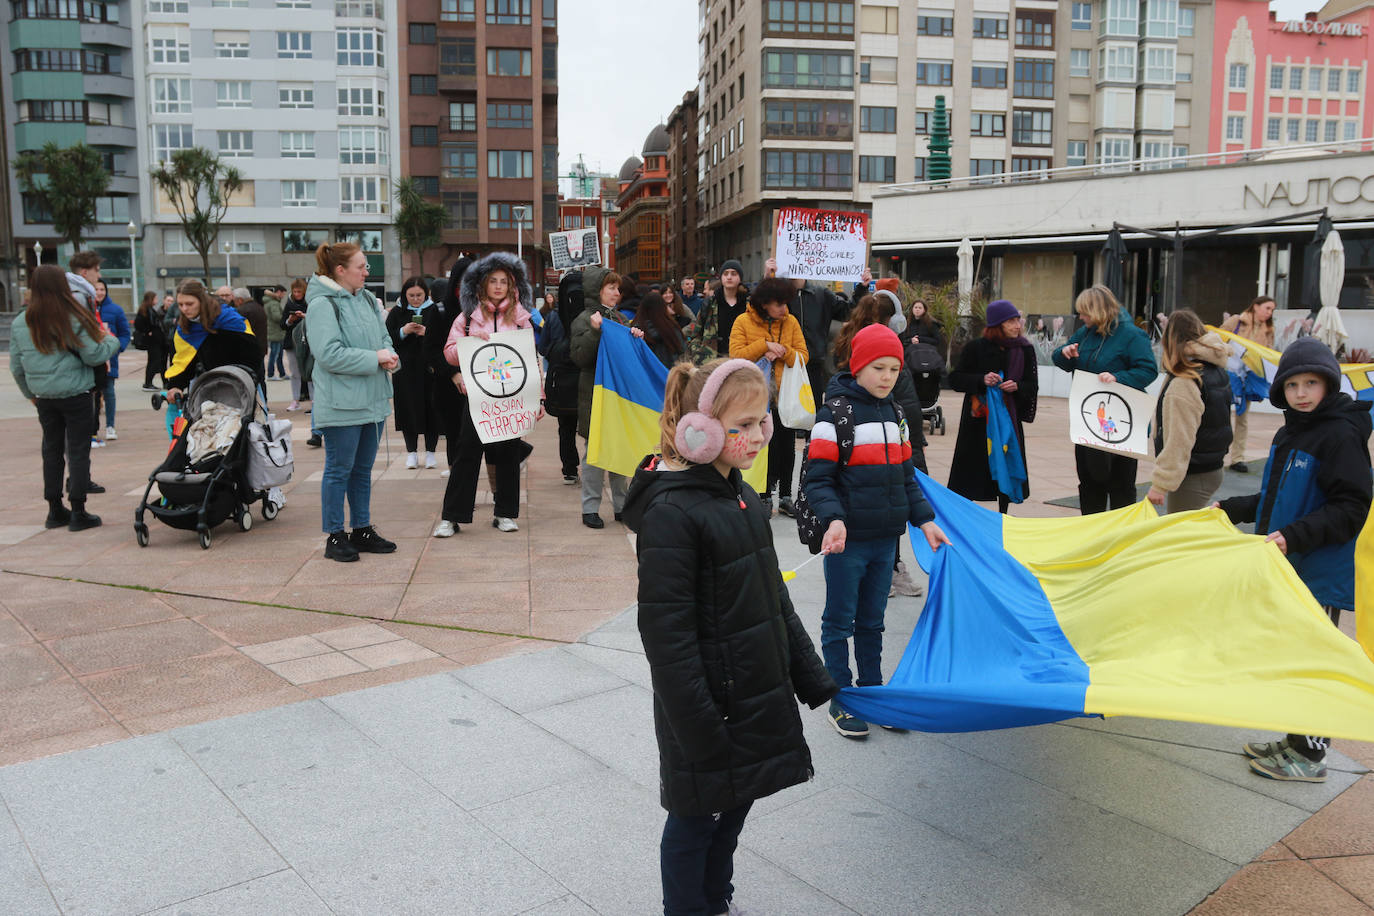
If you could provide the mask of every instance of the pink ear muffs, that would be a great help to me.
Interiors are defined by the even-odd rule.
[[[725,428],[713,414],[714,401],[727,377],[736,371],[744,369],[760,371],[753,362],[743,359],[731,359],[715,370],[707,380],[698,399],[698,410],[686,413],[679,419],[674,438],[675,447],[681,456],[692,463],[701,464],[712,462],[720,455],[725,443]],[[771,439],[773,427],[770,413],[766,415],[761,423],[765,444]]]

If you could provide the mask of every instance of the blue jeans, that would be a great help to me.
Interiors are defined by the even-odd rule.
[[[117,377],[113,376],[108,376],[105,383],[104,392],[104,409],[107,427],[115,427],[116,403],[115,388]]]
[[[715,815],[681,816],[669,813],[664,826],[660,849],[665,916],[712,916],[726,911],[733,894],[733,856],[744,821],[751,807],[750,802],[732,810]]]
[[[826,669],[841,688],[853,684],[849,661],[848,639],[852,636],[858,672],[857,686],[882,685],[881,657],[885,610],[893,573],[894,539],[881,538],[847,542],[843,553],[825,555],[826,602],[821,623],[822,653]]]
[[[355,529],[368,527],[370,523],[371,472],[377,452],[383,422],[320,429],[325,449],[325,463],[321,485],[322,525],[326,533],[344,531],[344,502],[347,497],[351,527]]]
[[[268,376],[275,375],[279,377],[286,377],[286,370],[283,361],[283,341],[271,341],[269,344],[269,351],[267,361],[267,372]]]

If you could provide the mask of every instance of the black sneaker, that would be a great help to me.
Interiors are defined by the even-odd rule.
[[[306,441],[307,446],[318,448],[322,446],[322,438],[318,435],[311,435]]]
[[[1231,470],[1236,471],[1234,472],[1244,474],[1248,473],[1248,465],[1244,462],[1237,462],[1231,465]]]
[[[795,518],[795,511],[792,499],[789,497],[780,497],[778,505],[778,512],[783,515],[788,517]]]
[[[592,513],[583,513],[582,518],[583,524],[587,527],[593,529],[603,529],[605,526],[604,522],[598,514]]]
[[[847,738],[856,739],[868,738],[869,730],[867,723],[851,715],[836,702],[831,701],[828,711],[828,719],[839,734]]]
[[[86,490],[87,493],[101,494],[106,492],[106,488],[98,484],[93,481],[89,481]],[[69,477],[66,482],[66,489],[69,494],[71,491],[71,480]]]
[[[67,525],[69,531],[80,531],[98,527],[102,524],[100,517],[86,512],[82,509],[71,511],[69,523]]]
[[[623,522],[623,512],[614,512],[613,517],[615,522]]]
[[[71,520],[71,513],[65,506],[55,505],[50,508],[44,524],[45,529],[53,529],[66,526]]]
[[[395,552],[397,545],[379,535],[371,525],[366,527],[354,529],[349,536],[350,542],[357,552],[362,552],[384,554]]]
[[[346,534],[342,531],[329,533],[325,546],[324,556],[329,559],[346,562],[358,561],[359,553]]]

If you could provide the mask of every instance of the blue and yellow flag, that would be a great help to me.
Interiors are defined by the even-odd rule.
[[[603,322],[596,368],[587,455],[587,464],[631,477],[645,456],[659,451],[661,436],[659,421],[664,402],[668,371],[643,341],[633,337],[628,327],[610,322]],[[766,447],[757,457],[752,467],[744,473],[744,480],[758,492],[765,487],[767,452]]]
[[[1127,715],[1374,741],[1374,661],[1334,626],[1275,545],[1237,531],[1220,510],[1207,509],[1161,516],[1147,503],[1096,515],[1047,519],[1012,518],[987,511],[918,474],[922,488],[953,545],[932,554],[917,532],[912,538],[919,562],[930,572],[929,598],[899,665],[887,686],[844,689],[839,699],[849,711],[868,721],[936,733],[1025,726],[1076,717]],[[1373,549],[1367,528],[1363,550]]]
[[[984,395],[988,415],[986,421],[987,442],[990,473],[1000,492],[1013,503],[1019,504],[1024,501],[1028,482],[1028,478],[1015,426],[1002,393],[999,387],[988,385]]]
[[[1212,326],[1207,327],[1228,342],[1239,345],[1242,349],[1240,360],[1249,373],[1242,382],[1242,389],[1238,396],[1259,395],[1259,399],[1267,399],[1269,388],[1276,375],[1281,353],[1240,336]],[[1374,363],[1341,364],[1342,381],[1341,389],[1355,399],[1374,401]]]
[[[1356,545],[1355,566],[1355,605],[1357,637],[1370,659],[1374,661],[1374,511],[1370,512]]]

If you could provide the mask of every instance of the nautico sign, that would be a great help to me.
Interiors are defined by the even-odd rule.
[[[1286,180],[1253,185],[1245,184],[1243,191],[1243,207],[1247,209],[1255,208],[1266,209],[1274,207],[1309,207],[1335,204],[1374,203],[1374,174],[1362,177],[1348,175],[1337,177],[1316,177],[1305,180],[1292,181]]]

